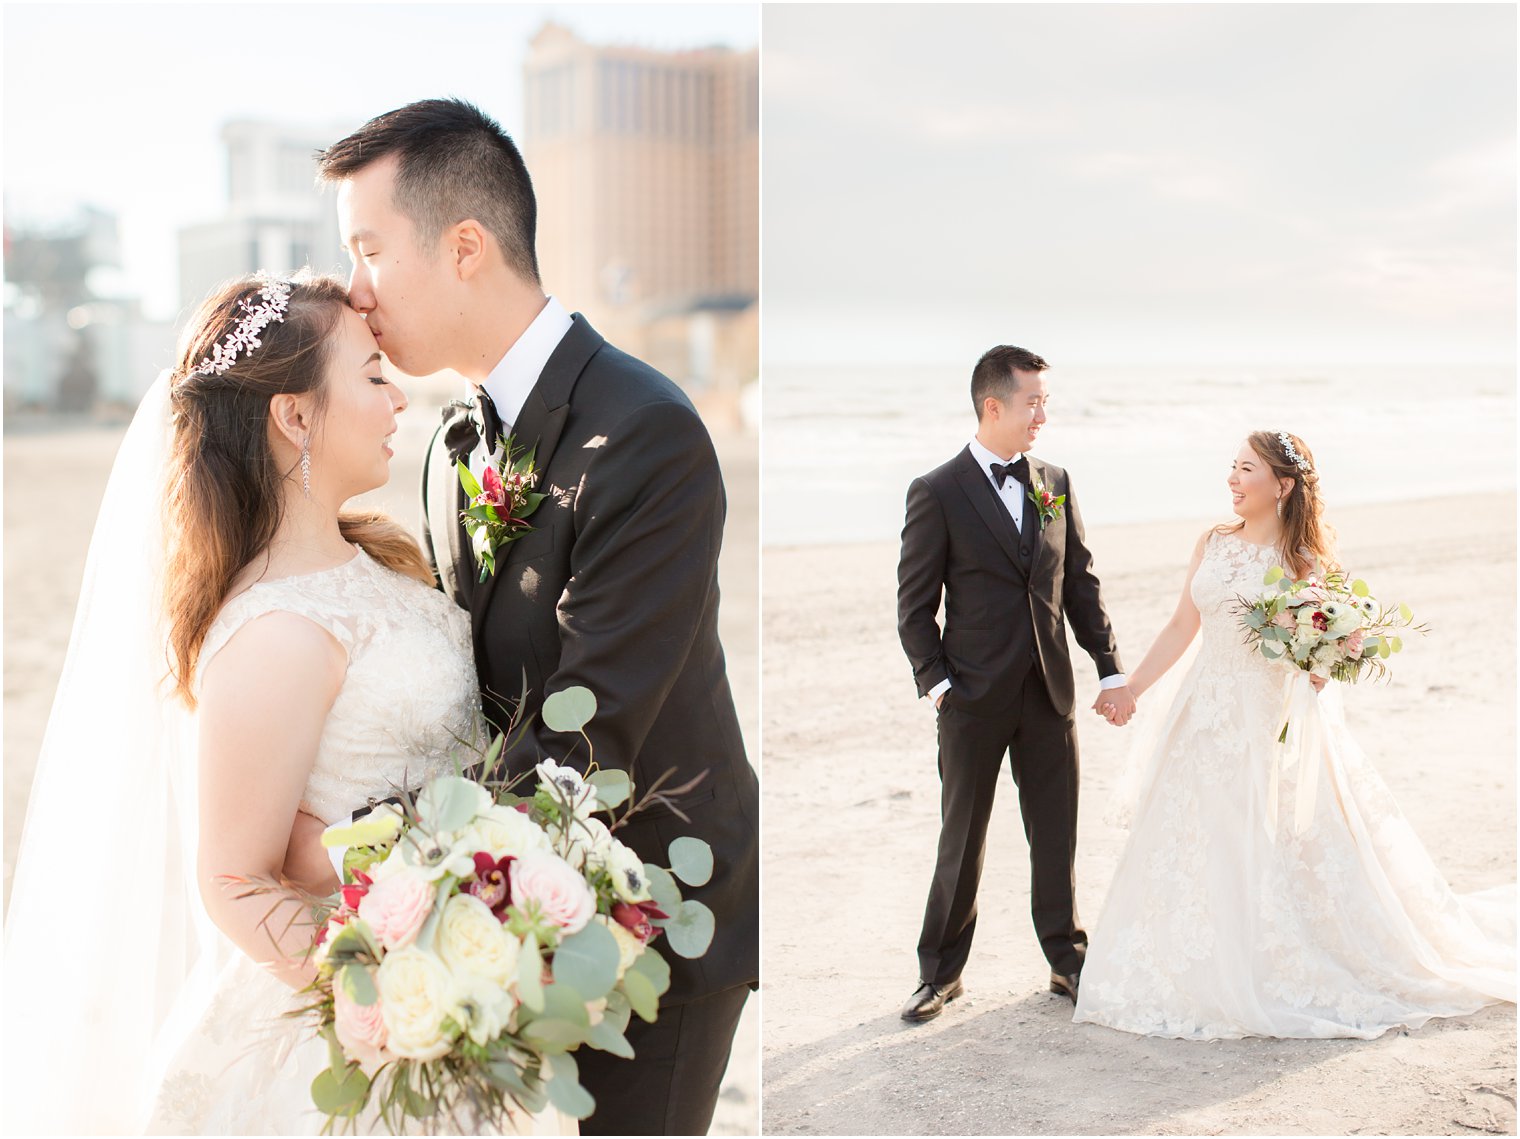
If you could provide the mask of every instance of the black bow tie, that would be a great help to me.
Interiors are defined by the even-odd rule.
[[[476,450],[483,435],[489,440],[492,450],[503,433],[503,427],[495,406],[488,395],[482,391],[475,401],[451,400],[444,406],[442,414],[446,425],[444,443],[456,461]]]
[[[1024,455],[1012,462],[1007,464],[994,463],[990,465],[991,474],[996,485],[1001,488],[1009,477],[1013,477],[1026,486],[1030,485],[1030,475],[1028,462]]]

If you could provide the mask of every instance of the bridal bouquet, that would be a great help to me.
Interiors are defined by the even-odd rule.
[[[314,949],[317,972],[307,1009],[328,1045],[331,1063],[313,1082],[312,1097],[331,1127],[375,1104],[385,1127],[398,1134],[411,1118],[430,1128],[442,1120],[466,1134],[503,1121],[513,1104],[531,1113],[551,1104],[577,1119],[590,1115],[595,1103],[578,1081],[574,1051],[584,1046],[632,1057],[624,1032],[632,1014],[653,1022],[671,970],[652,944],[663,933],[671,951],[688,958],[704,954],[714,933],[713,913],[701,902],[682,899],[676,880],[698,887],[711,877],[712,851],[701,839],[678,838],[669,846],[669,869],[647,864],[615,836],[624,820],[659,796],[656,789],[635,805],[626,773],[592,768],[587,776],[551,760],[539,764],[524,795],[516,793],[520,779],[495,796],[480,783],[454,775],[435,779],[399,809],[386,804],[350,826],[329,828],[323,843],[347,846],[344,887],[322,906]],[[555,731],[583,731],[596,708],[591,692],[575,687],[546,699],[543,722]],[[486,755],[484,781],[502,752],[503,736]]]
[[[1265,574],[1264,584],[1276,590],[1256,599],[1239,598],[1246,643],[1255,645],[1268,658],[1323,678],[1354,683],[1369,671],[1378,679],[1387,673],[1386,659],[1404,647],[1396,630],[1412,626],[1413,615],[1407,605],[1385,606],[1373,598],[1366,582],[1339,572],[1293,580],[1281,567],[1274,567]],[[1426,632],[1422,624],[1413,631]]]

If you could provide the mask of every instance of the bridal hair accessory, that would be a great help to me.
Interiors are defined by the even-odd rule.
[[[1287,458],[1301,470],[1308,471],[1312,468],[1308,462],[1295,449],[1288,432],[1277,432],[1277,438],[1282,447]]]
[[[248,297],[241,299],[238,304],[246,313],[228,335],[213,347],[212,354],[201,362],[190,374],[208,376],[225,372],[235,363],[240,349],[245,355],[261,345],[259,335],[271,322],[283,322],[285,312],[288,306],[292,285],[290,281],[274,277],[266,273],[258,273],[256,278],[262,286],[256,295],[263,300],[255,306]]]

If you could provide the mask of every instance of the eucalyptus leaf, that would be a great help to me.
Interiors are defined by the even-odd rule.
[[[715,920],[712,911],[702,903],[694,900],[684,900],[677,912],[664,926],[671,949],[680,956],[690,959],[700,957],[710,945],[715,931]]]
[[[610,768],[596,771],[586,778],[588,782],[595,788],[600,809],[610,810],[626,802],[632,792],[632,783],[627,773],[619,769]]]
[[[595,696],[589,689],[581,686],[573,686],[552,694],[544,700],[541,711],[541,718],[546,727],[557,732],[578,732],[593,718],[597,706]]]
[[[485,1069],[489,1078],[499,1086],[520,1096],[527,1093],[528,1087],[518,1066],[510,1057],[498,1055],[488,1062]]]
[[[1272,646],[1264,642],[1261,647],[1262,654],[1269,659],[1276,660],[1281,658],[1283,654],[1281,650],[1273,648]]]
[[[587,1090],[571,1075],[557,1074],[544,1085],[549,1102],[560,1111],[576,1119],[584,1119],[590,1116],[595,1108],[595,1100]],[[556,1057],[556,1060],[569,1059],[568,1055]]]
[[[1272,566],[1266,573],[1263,580],[1265,584],[1270,585],[1277,582],[1285,577],[1285,572],[1283,568],[1279,566]]]
[[[681,903],[681,892],[674,879],[664,868],[645,862],[644,869],[653,901],[666,913],[673,913]]]
[[[552,983],[544,988],[544,1017],[563,1020],[583,1030],[589,1028],[590,1016],[586,1006],[586,999],[572,987],[562,983]]]
[[[380,955],[378,945],[368,924],[361,919],[351,917],[333,938],[328,948],[328,959],[335,962],[346,958],[351,959],[356,956],[362,955],[378,961]]]
[[[437,831],[454,831],[462,828],[474,819],[481,806],[481,788],[476,784],[459,776],[441,776],[430,781],[418,797],[418,812],[426,828]]]
[[[669,990],[671,979],[671,968],[662,955],[652,949],[646,948],[635,960],[629,971],[637,972],[649,979],[653,985],[657,995],[662,995]]]
[[[538,1017],[522,1027],[519,1034],[523,1041],[542,1051],[559,1052],[575,1047],[585,1040],[587,1029],[557,1017]]]
[[[552,965],[554,979],[576,990],[583,1001],[596,1000],[615,986],[620,955],[618,943],[609,929],[599,921],[591,921],[581,930],[562,941],[555,953]]]
[[[647,1022],[652,1022],[656,1019],[658,1006],[658,995],[649,979],[641,973],[630,970],[623,978],[620,983],[627,996],[631,1009]]]
[[[311,1087],[311,1094],[314,1105],[327,1115],[353,1115],[363,1106],[369,1091],[369,1079],[356,1064],[339,1074],[332,1069],[325,1069],[314,1078]]]
[[[1395,636],[1391,638],[1391,648],[1393,652],[1400,652],[1403,647],[1403,643],[1402,638]]]
[[[621,1027],[604,1014],[603,1018],[592,1027],[587,1037],[587,1043],[593,1047],[624,1059],[634,1058],[634,1050],[625,1038]]]
[[[672,873],[684,883],[690,886],[702,886],[711,879],[714,863],[712,850],[709,844],[702,840],[691,836],[681,836],[672,841],[668,849]]]
[[[373,976],[368,968],[359,964],[349,964],[340,969],[336,978],[337,984],[354,1004],[365,1007],[373,1006],[378,1000],[378,993]]]
[[[1401,602],[1399,605],[1399,613],[1402,620],[1407,623],[1412,621],[1413,615],[1412,611],[1408,605]]]
[[[523,1005],[535,1012],[542,1013],[544,1009],[544,992],[542,982],[543,961],[540,949],[535,938],[529,937],[524,940],[519,958],[517,974],[518,994]]]
[[[1370,588],[1364,580],[1358,579],[1351,583],[1350,589],[1351,593],[1355,596],[1364,598],[1370,596]]]
[[[613,1023],[619,1033],[625,1032],[630,1020],[631,1008],[626,993],[619,989],[615,989],[607,995],[607,1006],[603,1014],[603,1021]]]
[[[1388,640],[1381,640],[1379,646],[1378,653],[1379,657],[1385,659],[1391,656],[1392,652],[1391,646]]]

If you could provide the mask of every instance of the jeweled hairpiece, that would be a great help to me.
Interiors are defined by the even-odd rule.
[[[226,372],[235,362],[240,351],[246,354],[261,346],[260,334],[271,322],[283,322],[291,293],[292,283],[287,280],[261,273],[256,277],[262,286],[257,296],[262,302],[256,305],[248,298],[240,299],[239,306],[246,312],[231,332],[213,347],[212,354],[201,362],[190,374],[207,376]]]
[[[1297,452],[1287,432],[1277,432],[1277,438],[1288,460],[1296,465],[1300,470],[1307,471],[1311,469],[1311,464]]]

